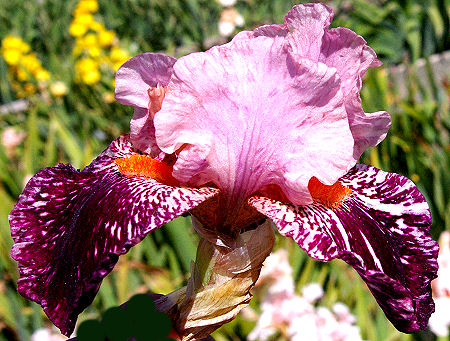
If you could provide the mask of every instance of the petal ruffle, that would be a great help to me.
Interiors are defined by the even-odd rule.
[[[253,35],[247,34],[248,38],[261,36],[272,37],[286,37],[286,42],[294,59],[308,58],[312,61],[319,61],[332,68],[336,68],[337,72],[341,81],[341,90],[343,94],[351,131],[355,140],[354,149],[354,160],[357,161],[366,148],[375,146],[385,138],[391,122],[389,114],[385,112],[365,113],[362,108],[359,93],[362,83],[362,78],[369,67],[376,67],[381,65],[374,51],[369,47],[364,39],[349,29],[341,27],[328,29],[333,15],[331,10],[327,5],[317,3],[294,6],[292,10],[285,16],[285,25],[269,25],[260,27],[252,31]]]
[[[369,147],[375,146],[385,138],[391,123],[390,115],[386,112],[365,113],[362,108],[359,93],[362,83],[362,78],[369,67],[374,67],[382,65],[374,51],[367,45],[365,40],[354,32],[346,28],[340,27],[327,30],[323,38],[319,60],[327,65],[331,67],[335,67],[342,81],[341,86],[344,95],[346,108],[348,115],[350,127],[355,140],[354,153],[354,158],[356,162],[363,152]]]
[[[149,100],[147,89],[156,87],[158,83],[165,87],[169,83],[172,73],[172,69],[176,59],[167,55],[154,53],[142,53],[132,58],[123,64],[117,71],[115,81],[115,96],[118,101],[123,104],[143,108],[148,108]]]
[[[155,88],[159,85],[165,87],[169,82],[172,75],[175,58],[163,54],[151,53],[143,53],[132,58],[123,64],[117,71],[115,81],[115,97],[121,104],[134,106],[134,114],[130,124],[130,136],[134,147],[145,153],[149,154],[153,157],[158,157],[163,158],[164,156],[156,143],[155,136],[155,130],[152,116],[155,114],[149,111],[150,100],[148,92],[150,88]]]
[[[294,6],[286,15],[284,19],[287,29],[291,32],[287,37],[287,42],[292,54],[298,58],[307,58],[313,61],[319,61],[319,57],[322,49],[322,41],[324,36],[327,31],[333,17],[333,13],[330,7],[326,5],[318,3],[309,3],[306,4]]]
[[[148,233],[195,207],[217,193],[217,189],[207,188],[194,189],[170,187],[154,180],[142,177],[128,177],[120,173],[114,159],[136,154],[127,136],[122,136],[116,140],[86,168],[82,171],[76,170],[69,165],[60,165],[42,170],[30,180],[10,216],[11,232],[15,243],[10,254],[18,262],[20,277],[17,290],[24,296],[41,304],[45,312],[53,323],[60,328],[63,334],[68,335],[72,332],[78,315],[91,303],[99,288],[102,280],[112,269],[118,260],[118,256],[127,252],[129,248],[141,241]]]
[[[250,202],[257,210],[274,221],[281,234],[292,237],[311,257],[324,261],[340,258],[352,265],[365,281],[374,296],[386,315],[396,328],[405,332],[412,332],[426,328],[429,317],[434,310],[430,282],[436,277],[438,245],[429,234],[431,219],[429,208],[424,198],[411,181],[400,175],[381,171],[373,167],[358,164],[347,174],[339,180],[341,184],[352,190],[352,194],[336,208],[330,208],[319,203],[306,206],[295,206],[283,204],[263,197],[252,197]]]
[[[309,177],[316,175],[322,182],[333,183],[353,166],[353,138],[349,127],[339,80],[335,70],[322,63],[312,62],[308,59],[292,60],[283,47],[283,40],[265,37],[247,39],[244,34],[237,39],[224,46],[215,47],[204,53],[194,53],[179,59],[174,66],[174,72],[161,109],[154,117],[157,143],[165,153],[172,153],[184,147],[187,153],[174,166],[174,176],[184,183],[199,185],[205,181],[213,181],[233,202],[236,197],[245,198],[266,185],[277,184],[293,203],[302,204],[312,203],[307,187]]]
[[[144,153],[148,154],[152,157],[161,160],[165,157],[165,153],[161,151],[156,141],[154,124],[148,109],[140,108],[135,107],[134,110],[134,114],[131,120],[130,125],[130,140],[135,148]]]
[[[358,92],[352,96],[348,97],[345,104],[348,115],[350,127],[355,142],[353,156],[354,160],[357,161],[365,150],[370,147],[374,147],[384,140],[391,125],[391,119],[389,113],[382,111],[371,113],[366,113],[362,110],[360,98]]]

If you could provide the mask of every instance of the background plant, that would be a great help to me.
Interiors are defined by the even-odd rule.
[[[98,0],[69,1],[49,0],[30,1],[3,0],[0,5],[0,40],[13,36],[21,58],[16,65],[11,64],[11,47],[2,43],[0,62],[0,132],[20,133],[24,140],[13,146],[4,143],[0,145],[0,233],[0,339],[29,340],[32,331],[49,324],[39,306],[24,299],[14,291],[18,274],[14,263],[8,255],[12,244],[7,217],[29,176],[42,168],[68,162],[80,168],[85,166],[117,136],[128,131],[131,109],[115,103],[113,96],[113,74],[118,65],[129,56],[145,51],[162,52],[178,57],[187,53],[206,49],[212,45],[227,41],[217,32],[223,6],[219,2],[208,0]],[[449,39],[449,0],[399,0],[393,1],[337,0],[328,2],[336,11],[334,26],[345,26],[362,35],[377,52],[385,66],[368,72],[361,94],[365,111],[387,110],[392,116],[393,124],[386,140],[363,155],[362,161],[386,170],[406,175],[414,180],[431,205],[433,219],[432,234],[436,239],[443,230],[450,230],[450,193],[449,96],[448,59]],[[120,304],[136,293],[150,290],[161,293],[171,292],[185,281],[196,249],[197,237],[186,218],[180,218],[151,235],[122,258],[111,275],[106,278],[93,305],[79,319],[97,318],[107,308]],[[325,264],[311,260],[289,239],[280,239],[276,245],[289,251],[297,287],[315,281],[324,287],[325,293],[322,303],[331,306],[338,301],[346,302],[355,314],[364,340],[434,340],[433,333],[425,331],[411,336],[399,333],[389,323],[357,274],[341,261],[335,261]],[[281,23],[283,16],[296,2],[284,0],[261,1],[238,1],[233,7],[244,17],[246,29],[267,23]],[[254,321],[238,318],[214,334],[216,340],[243,340],[254,325]],[[85,25],[86,31],[76,31],[75,24]],[[81,18],[83,5],[91,17]],[[25,68],[32,61],[36,71]],[[29,63],[24,62],[24,55],[31,56]],[[258,298],[251,305],[257,310]],[[441,57],[427,58],[439,52]],[[25,69],[21,78],[19,68]]]

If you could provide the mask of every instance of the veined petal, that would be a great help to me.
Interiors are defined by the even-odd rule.
[[[257,210],[273,220],[281,234],[292,237],[312,258],[327,261],[334,258],[340,258],[352,265],[365,281],[374,296],[386,315],[396,328],[405,332],[412,332],[426,328],[429,317],[434,310],[434,304],[431,297],[431,280],[436,277],[438,245],[429,234],[431,219],[429,208],[424,198],[411,181],[400,175],[381,171],[373,167],[359,164],[339,180],[340,184],[353,191],[336,206],[315,203],[307,206],[295,206],[284,204],[262,197],[252,197],[250,202]]]
[[[239,197],[243,198],[268,185],[277,185],[293,204],[310,204],[312,200],[307,189],[307,181],[313,176],[330,185],[351,168],[364,150],[379,143],[385,137],[390,125],[389,115],[384,112],[368,114],[362,110],[359,98],[362,77],[368,67],[381,65],[373,51],[359,35],[345,28],[328,29],[333,16],[332,10],[325,4],[295,5],[285,16],[284,24],[262,26],[252,31],[241,32],[229,43],[201,53],[194,53],[177,60],[173,66],[173,74],[167,85],[165,98],[160,111],[154,113],[155,127],[145,127],[152,120],[137,110],[131,132],[133,144],[138,148],[155,156],[165,153],[179,153],[179,159],[174,168],[174,176],[183,183],[193,185],[212,182],[219,187],[230,202]],[[141,89],[134,89],[140,96],[147,97]]]
[[[159,110],[163,96],[155,96],[151,97],[151,89],[157,89],[161,91],[169,83],[172,73],[172,68],[177,59],[163,54],[151,53],[143,53],[132,58],[123,64],[117,71],[115,81],[115,97],[122,104],[134,106],[134,114],[130,124],[130,135],[133,146],[143,152],[149,154],[153,157],[163,158],[164,155],[156,144],[153,117],[155,112]]]
[[[345,104],[349,120],[350,128],[355,141],[354,150],[354,160],[357,161],[365,150],[370,147],[374,147],[384,140],[391,125],[391,119],[389,113],[382,111],[371,113],[366,113],[362,110],[360,98],[358,92],[352,96],[348,97]]]
[[[359,92],[362,85],[362,78],[369,67],[374,67],[382,65],[374,51],[367,45],[365,40],[354,32],[346,28],[340,27],[327,30],[323,37],[319,60],[329,66],[335,67],[342,81],[341,86],[344,95],[346,108],[348,115],[350,127],[355,140],[354,153],[355,162],[368,147],[374,147],[384,139],[390,127],[391,121],[390,116],[387,112],[365,113],[362,108]]]
[[[121,173],[114,160],[139,154],[133,149],[127,136],[122,136],[116,140],[86,168],[82,171],[75,170],[71,165],[60,165],[42,170],[30,180],[10,215],[11,233],[15,242],[10,254],[18,262],[20,277],[17,290],[24,296],[41,304],[45,312],[53,323],[67,336],[72,332],[78,315],[91,303],[99,288],[102,280],[112,269],[118,260],[118,256],[127,252],[129,248],[141,241],[148,233],[195,207],[217,193],[217,189],[207,188],[196,189],[171,187],[144,176],[127,176]]]
[[[381,62],[377,58],[375,52],[369,47],[364,39],[348,28],[340,27],[326,30],[322,40],[318,60],[330,66],[335,67],[342,80],[342,89],[345,97],[352,91],[359,91],[361,88],[361,78],[365,73],[369,67],[381,66]]]
[[[156,158],[162,160],[166,154],[160,150],[160,149],[156,142],[155,131],[154,124],[148,109],[140,108],[135,106],[133,118],[132,117],[130,124],[130,140],[135,148],[144,153],[151,155],[151,157]]]
[[[330,24],[333,17],[333,13],[330,7],[324,4],[318,3],[310,3],[294,6],[284,17],[285,24],[291,33],[287,37],[291,53],[297,57],[303,58],[307,58],[313,61],[318,61],[321,50],[322,39]]]
[[[149,104],[148,89],[156,87],[158,83],[165,87],[169,83],[172,73],[172,68],[177,59],[163,54],[153,53],[142,53],[132,58],[123,64],[117,71],[115,81],[115,96],[118,101],[123,104],[147,109]]]
[[[204,53],[194,53],[178,59],[161,109],[155,116],[156,139],[159,146],[165,153],[172,153],[182,148],[180,161],[174,165],[174,176],[184,183],[198,185],[212,180],[232,201],[247,197],[265,185],[276,184],[282,189],[292,202],[304,204],[312,202],[307,187],[308,179],[315,174],[322,182],[333,183],[353,166],[353,141],[340,88],[340,81],[335,69],[306,59],[291,60],[285,50],[282,37],[270,38],[262,36],[248,40],[245,35],[224,46],[215,47]]]
[[[391,122],[389,114],[385,112],[365,113],[362,108],[359,93],[362,83],[362,78],[369,67],[376,67],[381,65],[374,51],[369,47],[364,39],[349,29],[341,27],[328,29],[333,15],[331,9],[323,4],[316,3],[294,6],[286,16],[284,25],[268,25],[257,28],[251,34],[247,33],[247,38],[262,36],[271,37],[285,37],[287,45],[293,59],[300,59],[304,58],[321,62],[328,66],[336,69],[341,81],[341,90],[343,94],[350,128],[354,138],[354,157],[355,163],[367,148],[375,146],[385,138]]]

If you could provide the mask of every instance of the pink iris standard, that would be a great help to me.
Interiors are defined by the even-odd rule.
[[[425,199],[410,180],[400,175],[384,172],[373,167],[356,163],[363,151],[383,140],[390,126],[390,117],[386,112],[364,113],[360,99],[361,78],[367,69],[381,64],[363,38],[346,28],[328,28],[333,16],[330,8],[320,3],[294,6],[286,15],[284,24],[264,26],[237,34],[230,43],[176,59],[162,54],[145,53],[128,60],[118,71],[116,77],[116,99],[134,108],[130,134],[119,137],[84,170],[79,171],[66,164],[44,169],[31,179],[10,216],[12,235],[15,242],[11,254],[18,262],[21,276],[17,288],[24,296],[41,304],[51,321],[67,335],[73,330],[78,314],[92,302],[104,277],[112,270],[119,256],[163,224],[187,212],[192,214],[196,231],[222,255],[257,242],[244,236],[269,218],[281,234],[293,238],[312,258],[323,261],[339,258],[353,266],[363,279],[390,321],[401,331],[412,332],[425,328],[434,308],[429,281],[436,277],[438,244],[428,234],[432,218]],[[225,269],[227,259],[224,255],[219,268]],[[262,258],[252,265],[258,269],[266,255]],[[214,315],[216,326],[225,322]]]

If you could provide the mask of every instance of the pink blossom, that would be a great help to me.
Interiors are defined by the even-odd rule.
[[[256,284],[268,286],[261,305],[261,313],[254,328],[248,336],[249,341],[255,340],[262,341],[268,340],[277,332],[282,332],[291,341],[299,340],[323,341],[327,340],[334,341],[361,340],[359,329],[355,324],[355,318],[343,303],[336,303],[333,307],[333,312],[324,307],[316,307],[312,304],[323,296],[323,288],[318,283],[309,283],[302,288],[302,295],[297,295],[294,290],[295,285],[292,276],[292,271],[288,262],[287,251],[280,249],[270,255],[265,262],[261,274],[262,279]]]
[[[302,294],[303,296],[308,302],[313,303],[320,299],[323,295],[324,293],[323,289],[319,284],[315,283],[311,283],[306,285],[302,288]]]
[[[256,285],[269,284],[268,289],[270,294],[279,294],[284,293],[289,294],[293,294],[295,290],[292,278],[292,268],[289,262],[287,250],[280,249],[271,254],[265,261],[261,270],[260,276],[256,284]]]
[[[438,271],[438,276],[432,283],[433,295],[435,302],[435,311],[431,316],[429,322],[429,327],[436,335],[444,337],[449,335],[450,321],[450,231],[445,231],[441,233],[439,241],[440,249],[438,259],[439,268]]]
[[[121,103],[135,106],[135,115],[131,127],[133,142],[137,148],[157,154],[159,150],[167,154],[179,152],[172,174],[184,185],[199,186],[212,181],[224,192],[222,208],[231,213],[242,205],[244,200],[257,191],[264,192],[267,185],[278,185],[292,204],[309,204],[313,201],[307,185],[313,175],[326,184],[333,184],[351,168],[364,150],[379,143],[385,136],[390,124],[389,115],[385,112],[367,114],[362,111],[359,96],[362,76],[368,67],[380,65],[373,50],[366,45],[363,39],[347,29],[327,29],[331,19],[331,9],[319,3],[295,7],[287,14],[284,25],[263,26],[252,32],[246,31],[239,33],[229,44],[214,47],[206,52],[194,53],[174,60],[162,55],[142,54],[128,61],[117,74],[116,97]],[[158,83],[167,88],[160,112],[145,114],[149,99],[147,92],[149,87],[156,87]]]
[[[31,341],[63,341],[68,339],[65,337],[54,328],[40,328],[33,332],[33,333],[31,337]]]
[[[221,276],[210,276],[216,287],[206,301],[200,299],[194,288],[202,285],[193,269],[191,288],[184,293],[195,301],[179,300],[171,318],[183,332],[190,333],[177,318],[182,313],[196,319],[196,311],[201,314],[198,333],[206,333],[231,319],[250,299],[249,289],[255,282],[262,262],[272,247],[267,238],[244,239],[250,234],[265,235],[270,218],[282,235],[290,237],[314,259],[324,261],[340,258],[351,265],[363,279],[390,321],[401,331],[412,332],[426,328],[434,306],[429,283],[436,276],[438,245],[430,237],[431,214],[425,198],[408,178],[355,163],[365,149],[382,141],[391,125],[387,112],[364,113],[359,96],[363,76],[369,67],[381,65],[374,52],[359,35],[346,28],[329,28],[333,13],[327,5],[314,3],[294,6],[286,15],[283,24],[263,26],[237,34],[230,43],[176,59],[162,54],[146,53],[135,57],[123,64],[116,74],[116,97],[119,102],[135,107],[129,135],[120,136],[86,168],[81,170],[62,164],[42,170],[30,179],[9,217],[14,244],[10,254],[18,263],[20,275],[17,287],[22,295],[39,303],[51,320],[66,336],[72,332],[78,316],[93,300],[103,279],[114,267],[118,258],[152,232],[180,215],[191,214],[195,229],[203,238],[200,245],[227,249],[246,271],[246,280],[237,276],[237,268],[228,256],[217,266],[234,279],[233,292],[221,291]],[[266,306],[275,308],[274,322],[300,315],[285,313],[299,308],[316,319],[316,325],[336,326],[327,310],[316,311],[311,304],[319,295],[296,296],[291,279],[285,277]],[[217,295],[225,295],[221,301],[229,310],[211,303]],[[248,246],[261,241],[261,247],[237,247],[241,242]],[[208,316],[216,316],[221,322],[206,320]],[[236,294],[239,300],[227,300]],[[191,303],[198,304],[193,313]],[[334,327],[319,329],[334,331]]]
[[[4,129],[2,133],[1,140],[2,145],[8,150],[14,149],[16,147],[22,142],[26,135],[24,131],[20,131],[15,128],[11,127],[7,127],[9,128]]]
[[[231,36],[237,26],[244,26],[244,19],[242,15],[234,8],[227,8],[222,11],[220,19],[218,25],[219,35],[226,37]]]

